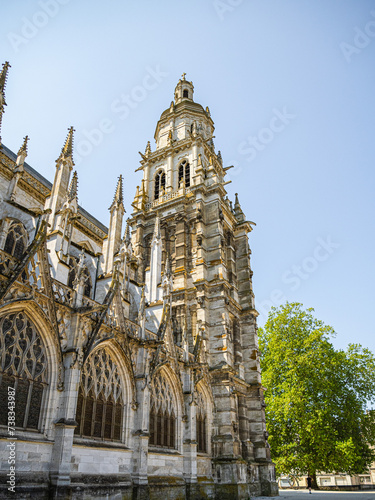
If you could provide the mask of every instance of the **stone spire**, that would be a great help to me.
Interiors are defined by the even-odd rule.
[[[68,194],[68,199],[71,200],[74,198],[77,198],[78,192],[78,180],[77,171],[74,171],[72,179],[69,187]]]
[[[59,156],[56,162],[56,171],[54,181],[52,187],[50,196],[46,203],[46,208],[52,209],[48,221],[51,227],[51,230],[55,229],[55,217],[57,213],[62,207],[67,200],[70,176],[72,170],[74,165],[73,158],[73,134],[74,130],[72,126],[68,130],[68,134],[66,140]]]
[[[27,149],[29,137],[26,135],[24,138],[24,139],[23,143],[18,152],[18,155],[25,154],[26,157],[28,152]]]
[[[68,134],[64,145],[62,149],[60,157],[69,158],[73,161],[73,138],[74,128],[71,126],[68,130]]]
[[[28,141],[29,139],[27,135],[24,138],[24,139],[23,143],[18,152],[17,159],[16,163],[18,168],[22,168],[22,167],[27,156],[27,149]]]
[[[118,179],[118,180],[114,196],[113,201],[109,210],[111,210],[116,207],[122,206],[123,208],[123,178],[121,174]]]
[[[104,256],[104,273],[107,274],[112,272],[114,260],[114,255],[119,251],[121,244],[122,226],[123,218],[125,211],[123,203],[123,179],[121,174],[117,183],[113,201],[109,209],[110,211],[110,219],[108,237],[105,243],[105,247],[103,252]]]
[[[244,222],[245,220],[245,216],[240,205],[238,197],[238,192],[237,194],[236,192],[235,197],[234,214],[238,222]]]
[[[23,143],[18,152],[16,163],[16,166],[13,171],[13,176],[9,184],[7,195],[7,198],[12,201],[16,201],[16,188],[18,184],[19,179],[23,176],[24,170],[24,162],[27,156],[27,147],[28,135],[24,139]],[[0,145],[1,148],[1,142]]]
[[[0,149],[1,147],[1,132],[2,118],[4,111],[4,107],[6,106],[5,95],[5,89],[7,81],[8,71],[9,67],[11,67],[9,63],[9,62],[6,61],[3,65],[2,70],[0,74]]]
[[[126,225],[125,234],[124,239],[127,246],[131,241],[130,230],[129,221],[129,219],[128,218]]]
[[[151,146],[150,141],[148,141],[146,147],[145,152],[145,156],[148,157],[149,155],[150,153],[151,155]]]

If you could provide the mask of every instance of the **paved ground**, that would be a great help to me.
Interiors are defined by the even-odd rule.
[[[307,489],[305,490],[279,490],[280,497],[271,497],[280,500],[327,500],[375,500],[375,490],[361,491],[315,491],[313,490],[311,496]],[[260,497],[258,500],[262,499],[266,500],[266,497]],[[270,497],[267,497],[267,500],[270,500]]]

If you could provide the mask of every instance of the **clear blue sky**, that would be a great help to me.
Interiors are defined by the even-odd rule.
[[[250,236],[255,293],[262,326],[269,306],[289,300],[302,302],[305,307],[314,307],[317,316],[337,331],[335,346],[342,348],[354,341],[375,350],[374,323],[374,235],[375,1],[355,0],[202,0],[174,1],[20,0],[3,4],[0,30],[1,61],[9,60],[11,64],[7,88],[7,106],[2,129],[3,142],[16,152],[27,133],[30,137],[28,162],[48,179],[53,180],[55,164],[70,125],[76,128],[76,163],[79,179],[79,202],[107,225],[110,205],[118,176],[124,174],[127,215],[141,174],[134,172],[148,140],[152,142],[157,119],[173,98],[174,87],[183,71],[195,86],[195,100],[209,107],[216,126],[216,148],[221,150],[225,165],[236,165],[228,174],[228,193],[232,200],[237,191],[247,218],[258,224]]]

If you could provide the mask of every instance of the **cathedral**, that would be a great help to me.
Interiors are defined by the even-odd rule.
[[[148,142],[140,161],[140,184],[136,188],[130,217],[124,222],[123,176],[116,183],[107,227],[78,204],[78,176],[74,168],[74,131],[71,127],[56,162],[52,184],[26,162],[29,137],[25,137],[17,155],[0,142],[0,439],[1,473],[0,498],[119,499],[222,499],[247,499],[253,496],[277,495],[277,485],[267,437],[264,397],[259,362],[257,328],[248,237],[254,224],[245,219],[237,194],[233,203],[227,196],[225,175],[228,169],[213,142],[214,124],[209,110],[194,101],[194,86],[183,74],[175,89],[174,98],[156,124],[154,147]],[[4,127],[5,91],[10,64],[4,63],[0,76],[0,126]]]

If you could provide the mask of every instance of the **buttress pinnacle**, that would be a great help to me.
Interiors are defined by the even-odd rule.
[[[238,193],[235,193],[235,199],[234,210],[234,214],[238,222],[242,222],[245,220],[245,216],[240,205],[238,197]]]
[[[123,178],[121,174],[118,179],[114,196],[113,201],[110,208],[111,209],[115,206],[123,205]]]
[[[62,149],[62,155],[65,157],[70,157],[73,161],[73,137],[74,129],[72,126],[67,130],[69,130],[65,143]]]
[[[24,139],[23,143],[18,152],[18,156],[21,155],[27,156],[27,148],[29,137],[26,135],[24,138]]]
[[[3,65],[2,70],[0,74],[0,149],[1,147],[1,130],[2,118],[4,111],[4,106],[6,106],[5,95],[5,89],[7,80],[7,76],[8,70],[10,66],[9,62],[6,61]]]
[[[78,180],[77,171],[74,171],[73,175],[69,188],[68,195],[68,199],[71,200],[76,197],[77,197],[78,191]]]
[[[129,218],[126,223],[126,226],[124,238],[126,244],[129,244],[131,240],[130,233]]]
[[[5,89],[7,81],[8,71],[8,70],[11,66],[7,60],[3,65],[2,70],[0,74],[0,103],[1,107],[5,106],[6,105],[5,98]]]

